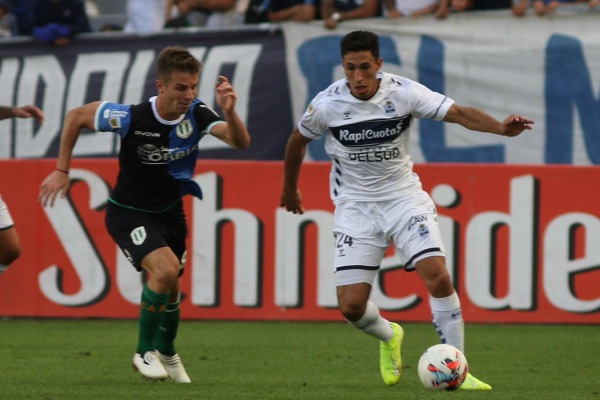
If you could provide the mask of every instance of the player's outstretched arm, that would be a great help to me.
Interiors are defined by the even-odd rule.
[[[513,137],[518,135],[525,130],[531,130],[534,121],[521,116],[513,114],[508,116],[502,123],[488,114],[481,110],[476,108],[460,106],[456,104],[451,106],[443,120],[444,122],[457,123],[470,130],[493,133],[499,135]]]
[[[288,211],[298,214],[303,214],[305,210],[302,205],[302,195],[298,187],[298,181],[301,167],[306,151],[306,146],[311,140],[302,135],[297,128],[292,133],[287,143],[284,161],[284,175],[283,190],[281,196],[280,206],[284,207]]]
[[[96,111],[102,102],[98,101],[79,107],[73,109],[68,112],[63,124],[63,129],[61,134],[58,160],[56,169],[49,174],[41,184],[38,200],[43,206],[53,206],[58,194],[63,199],[67,194],[70,183],[69,173],[72,154],[75,145],[82,129],[87,128],[92,130],[95,129],[95,117]]]

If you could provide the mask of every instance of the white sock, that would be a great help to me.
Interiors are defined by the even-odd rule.
[[[372,302],[369,300],[364,314],[357,322],[347,321],[351,324],[367,334],[385,342],[392,340],[394,333],[393,329],[389,322],[380,315],[378,307]]]
[[[456,292],[449,296],[444,298],[435,298],[430,295],[430,305],[432,313],[433,324],[443,343],[447,343],[459,349],[464,355],[464,321],[462,317],[462,313],[460,303],[458,296]]]

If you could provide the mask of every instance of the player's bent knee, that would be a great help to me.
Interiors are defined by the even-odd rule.
[[[361,319],[364,314],[366,308],[365,304],[353,303],[341,303],[339,307],[341,313],[346,320],[353,321],[357,321]]]
[[[169,289],[169,290],[175,286],[179,278],[179,268],[174,268],[167,267],[165,268],[158,268],[154,269],[149,278],[162,287]]]

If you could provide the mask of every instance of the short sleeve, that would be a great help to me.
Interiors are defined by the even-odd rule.
[[[424,119],[432,119],[440,121],[444,118],[450,107],[454,104],[454,100],[440,93],[432,91],[422,84],[412,81],[411,94],[414,100],[412,115],[417,118]]]
[[[326,119],[326,108],[320,100],[324,93],[322,92],[314,98],[308,106],[298,123],[297,127],[301,134],[306,137],[313,140],[317,140],[321,138],[323,133],[327,128]]]
[[[131,118],[131,106],[117,103],[108,102],[104,101],[97,109],[95,119],[95,129],[98,131],[113,132],[118,133],[120,137],[125,137],[129,129]]]

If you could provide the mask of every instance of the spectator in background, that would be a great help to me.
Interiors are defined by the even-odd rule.
[[[63,46],[68,44],[73,36],[77,34],[91,31],[90,23],[83,4],[80,0],[36,0],[33,5],[33,36],[42,41],[57,46]]]
[[[335,29],[339,22],[346,20],[376,17],[379,13],[379,0],[322,0],[321,5],[321,16],[324,21],[324,26],[328,29]]]
[[[538,16],[542,16],[554,13],[558,7],[570,3],[583,2],[587,2],[587,0],[532,0],[532,6],[535,12]]]
[[[512,9],[513,14],[519,16],[524,16],[529,6],[529,0],[442,0],[440,7],[435,17],[442,18],[446,17],[449,12],[455,12],[493,10],[506,9]]]
[[[17,21],[18,31],[18,35],[31,35],[33,27],[33,4],[36,0],[6,0],[11,7],[11,12],[15,17]]]
[[[430,14],[435,14],[438,10],[440,3],[446,0],[384,0],[384,4],[388,19],[389,18],[404,18],[402,17],[418,18]]]
[[[167,0],[127,0],[126,7],[127,17],[127,21],[124,28],[124,32],[148,33],[162,30],[165,23],[165,17],[167,6]]]
[[[600,0],[590,0],[589,3],[589,7],[592,9],[600,5]]]
[[[317,18],[318,4],[316,4],[315,0],[265,0],[262,7],[263,9],[267,10],[267,15],[270,22],[296,21],[301,22],[311,21]]]
[[[201,26],[211,28],[220,28],[244,24],[244,16],[251,0],[169,0],[167,8],[167,22],[164,27],[186,27]],[[170,13],[174,5],[177,11],[177,16],[173,18]]]
[[[514,0],[513,3],[512,7],[512,11],[515,16],[524,16],[526,13],[529,7],[529,0]]]
[[[10,4],[6,1],[0,0],[0,37],[7,37],[16,36],[19,34],[17,20],[15,16],[11,12]]]
[[[251,24],[267,22],[269,21],[268,16],[268,12],[265,7],[269,4],[265,4],[266,2],[262,0],[249,0],[249,3],[245,13],[244,20],[244,24]]]

